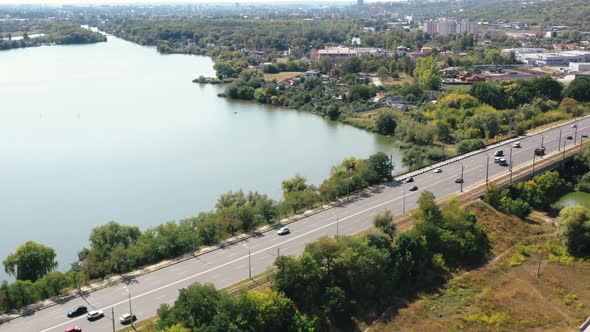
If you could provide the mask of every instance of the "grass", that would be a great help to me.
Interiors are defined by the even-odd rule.
[[[282,73],[272,74],[265,74],[263,75],[265,80],[267,81],[271,81],[275,80],[280,81],[292,78],[299,76],[303,74],[303,72],[280,72]]]
[[[398,79],[395,79],[391,77],[387,77],[383,80],[381,80],[382,83],[384,87],[390,87],[396,85],[400,85],[409,84],[413,83],[414,78],[410,76],[405,73],[401,72]]]
[[[424,294],[418,299],[381,319],[372,326],[370,331],[412,331],[433,330],[456,331],[521,331],[525,330],[554,331],[570,330],[578,326],[585,320],[590,302],[590,262],[571,258],[555,236],[555,227],[548,217],[536,213],[528,220],[522,221],[494,210],[480,200],[468,206],[478,217],[478,221],[488,234],[492,247],[493,259],[486,265],[474,270],[457,275],[436,293]],[[542,254],[540,278],[536,279],[537,267]]]

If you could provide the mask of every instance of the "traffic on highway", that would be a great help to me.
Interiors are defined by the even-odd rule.
[[[233,245],[224,247],[190,259],[182,261],[136,278],[89,293],[19,318],[0,324],[0,332],[11,331],[35,332],[64,331],[110,331],[155,315],[160,304],[172,304],[177,297],[179,290],[195,282],[211,283],[218,288],[223,288],[262,272],[271,267],[277,256],[284,255],[299,255],[306,245],[324,236],[346,235],[355,234],[372,226],[373,217],[387,209],[395,215],[405,213],[417,207],[417,199],[422,191],[427,190],[435,194],[438,199],[448,197],[468,188],[512,171],[516,168],[581,143],[590,134],[590,118],[582,118],[577,121],[557,126],[535,134],[523,136],[493,145],[483,150],[472,152],[399,177],[369,194],[364,194],[290,224],[282,225],[273,230]]]

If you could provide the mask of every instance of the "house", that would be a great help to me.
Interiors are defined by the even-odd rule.
[[[415,51],[411,53],[410,52],[410,56],[414,59],[420,58],[425,56],[427,55],[423,52],[419,51]]]
[[[314,70],[308,70],[310,71],[306,71],[304,74],[305,77],[320,77],[321,73],[320,71]]]
[[[439,70],[440,75],[447,78],[455,77],[459,77],[458,76],[461,71],[460,67],[449,67],[441,70]]]
[[[240,48],[240,53],[247,55],[252,52],[252,50],[248,48],[242,48],[241,50]]]

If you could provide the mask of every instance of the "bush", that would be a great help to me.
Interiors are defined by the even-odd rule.
[[[486,146],[484,141],[480,139],[468,139],[460,142],[457,146],[457,152],[458,154],[462,154],[476,150],[484,148]]]

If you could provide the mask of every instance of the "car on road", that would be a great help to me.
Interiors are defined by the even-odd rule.
[[[278,236],[279,235],[285,235],[290,233],[290,231],[288,227],[286,226],[282,227],[277,231]]]
[[[588,134],[584,133],[580,136],[583,138],[588,138]]]
[[[519,142],[515,142],[513,145],[514,148],[521,148],[521,143]]]
[[[70,318],[79,316],[84,314],[88,312],[87,307],[81,305],[74,308],[67,313],[67,316],[70,317]]]
[[[573,137],[571,136],[567,136],[566,139],[569,140],[573,140]]]
[[[455,183],[463,183],[464,181],[465,180],[461,178],[457,178],[456,180],[455,178]]]
[[[494,159],[494,163],[499,163],[500,159],[503,159],[500,157],[495,157]]]
[[[436,168],[434,171],[434,173],[442,173],[442,169],[440,168]]]
[[[137,317],[134,315],[127,313],[126,313],[121,316],[120,316],[119,320],[121,324],[126,325],[124,324],[129,324],[137,320]]]
[[[497,163],[501,166],[508,166],[508,163],[505,158],[500,158],[499,162]]]
[[[66,327],[65,332],[82,332],[82,329],[81,328],[77,326],[74,326],[72,327],[67,328]]]
[[[414,191],[418,190],[418,187],[417,186],[413,186],[409,188],[409,191]]]
[[[87,318],[89,321],[96,320],[100,318],[104,317],[104,312],[101,310],[95,310],[87,313]]]
[[[494,155],[496,157],[500,157],[504,155],[504,154],[503,150],[497,150]]]
[[[537,148],[534,150],[534,154],[537,156],[541,156],[545,155],[545,148],[543,147],[539,147],[541,148]]]
[[[577,124],[573,124],[572,123],[571,128],[577,128]]]
[[[413,177],[408,177],[410,178],[406,179],[407,180],[404,182],[409,183],[415,182],[414,181]]]

